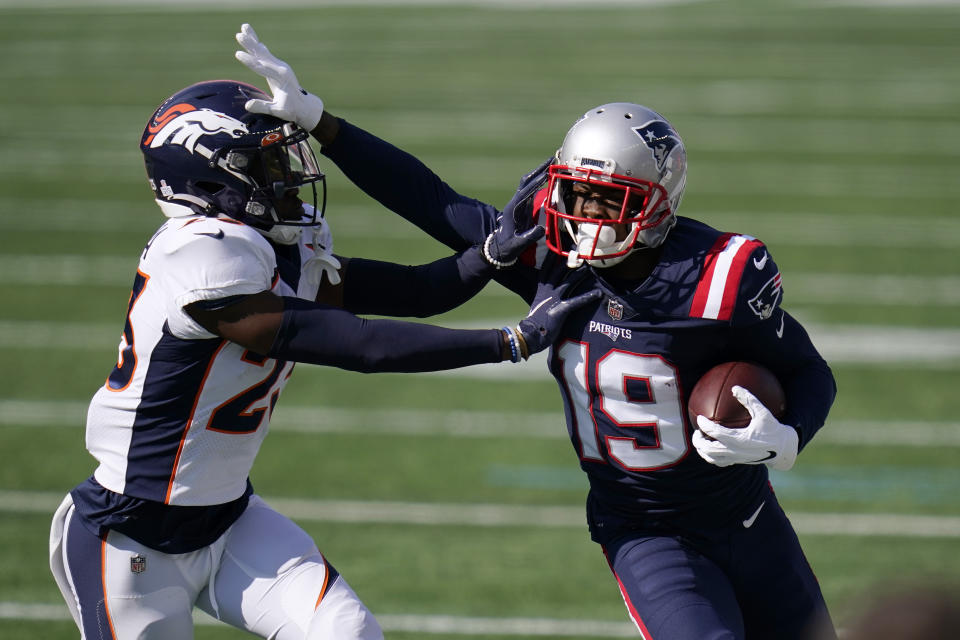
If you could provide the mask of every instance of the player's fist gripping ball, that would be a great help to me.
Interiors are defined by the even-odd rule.
[[[778,420],[785,416],[786,402],[784,390],[775,375],[768,369],[758,364],[739,361],[721,363],[708,371],[697,382],[691,392],[688,401],[688,413],[692,426],[697,424],[696,415],[702,415],[729,428],[744,428],[751,422],[751,417],[744,405],[739,402],[732,392],[733,386],[740,386],[750,391],[759,401],[763,403]]]

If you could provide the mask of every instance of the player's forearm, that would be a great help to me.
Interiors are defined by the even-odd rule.
[[[369,320],[358,318],[347,311],[330,307],[319,307],[313,303],[294,298],[286,298],[283,319],[277,337],[267,355],[274,358],[330,366],[361,372],[419,372],[444,370],[477,364],[499,362],[509,358],[509,346],[501,330],[457,330],[429,325],[391,320]]]
[[[340,120],[325,110],[322,114],[320,119],[317,125],[310,133],[321,145],[325,146],[331,144],[336,140],[340,127]]]
[[[478,248],[472,247],[465,251],[424,265],[406,266],[385,262],[356,258],[350,261],[345,280],[343,307],[352,313],[405,317],[427,317],[448,311],[461,305],[477,294],[488,282],[494,270],[482,257]]]
[[[730,339],[731,351],[737,359],[752,360],[765,365],[775,373],[783,386],[786,396],[787,412],[781,422],[796,427],[799,437],[799,446],[801,450],[824,424],[836,394],[836,386],[832,372],[814,345],[804,327],[783,309],[778,309],[771,317],[758,324],[734,330]]]
[[[342,119],[335,139],[322,149],[322,153],[332,160],[354,184],[387,208],[408,220],[448,247],[458,251],[482,242],[493,229],[497,213],[494,207],[459,194],[446,184],[417,158]]]
[[[815,347],[804,327],[790,315],[783,311],[783,322],[780,335],[790,336],[789,340],[776,337],[776,346],[783,351],[775,356],[783,362],[783,371],[779,374],[786,394],[787,410],[783,423],[796,427],[799,437],[799,450],[803,449],[825,422],[836,395],[836,384],[831,369]],[[773,353],[774,345],[769,345]]]
[[[826,362],[821,359],[817,361],[812,361],[798,370],[784,384],[787,401],[787,411],[782,423],[792,425],[797,429],[799,437],[799,449],[802,450],[824,424],[835,398],[837,389],[832,372]]]

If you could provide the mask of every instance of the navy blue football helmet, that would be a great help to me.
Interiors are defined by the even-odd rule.
[[[217,80],[197,83],[177,92],[159,106],[147,124],[141,140],[147,174],[158,204],[169,218],[196,214],[215,216],[222,214],[256,228],[269,238],[291,243],[300,232],[289,227],[317,226],[326,206],[326,183],[309,142],[309,134],[297,125],[269,116],[247,112],[244,105],[250,98],[271,99],[265,93],[251,85],[239,81]],[[313,207],[302,207],[303,187],[310,187]],[[318,182],[323,196],[318,207]]]

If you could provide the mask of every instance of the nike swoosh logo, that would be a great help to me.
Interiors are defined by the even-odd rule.
[[[782,312],[780,324],[776,332],[778,339],[782,339],[784,330],[784,317],[786,313]]]
[[[533,314],[552,299],[552,296],[546,298],[534,307],[529,310],[528,317]]]
[[[219,229],[216,233],[206,232],[195,232],[195,235],[199,235],[211,237],[215,239],[221,239],[224,237],[224,233],[222,229]]]
[[[755,267],[759,270],[763,270],[764,267],[769,257],[769,255],[766,251],[763,256],[759,260],[755,258],[753,260]]]
[[[750,517],[742,522],[744,528],[749,528],[753,525],[759,514],[765,505],[765,500]]]
[[[746,462],[743,464],[755,464],[767,461],[775,458],[777,454],[776,451],[768,450],[768,455],[762,458],[752,461]]]

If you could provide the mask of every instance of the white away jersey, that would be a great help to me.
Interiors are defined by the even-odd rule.
[[[190,303],[270,290],[279,295],[314,299],[319,279],[300,277],[304,263],[315,255],[313,244],[322,245],[325,253],[332,252],[332,241],[326,224],[314,238],[306,231],[291,252],[296,263],[278,269],[278,257],[272,246],[255,229],[230,219],[193,216],[170,219],[158,230],[143,251],[132,290],[117,363],[103,387],[95,395],[89,407],[86,436],[87,449],[100,462],[94,477],[106,489],[121,494],[173,505],[215,505],[234,500],[245,492],[248,474],[267,431],[270,415],[295,363],[263,357],[208,332],[183,310]]]

